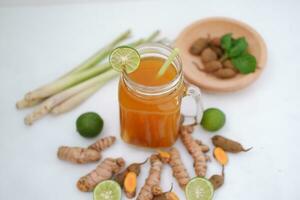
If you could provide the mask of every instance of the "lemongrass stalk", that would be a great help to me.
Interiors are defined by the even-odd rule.
[[[25,99],[28,100],[35,100],[45,98],[55,94],[70,87],[83,81],[93,77],[103,72],[109,68],[111,66],[108,64],[102,64],[94,67],[81,72],[82,73],[76,73],[66,77],[58,80],[53,83],[43,87],[37,90],[30,92],[25,95]]]
[[[153,42],[158,36],[159,36],[160,32],[161,31],[157,30],[151,34],[145,41],[145,43]]]
[[[16,104],[16,108],[18,109],[22,109],[34,106],[42,102],[44,100],[42,99],[35,100],[33,101],[29,101],[25,99],[23,99],[19,100]]]
[[[105,83],[101,84],[99,84],[80,92],[71,97],[60,104],[54,107],[51,111],[51,113],[57,115],[68,112],[78,106],[86,100],[102,87]]]
[[[177,48],[175,48],[171,53],[168,58],[161,67],[157,75],[157,77],[161,77],[166,71],[170,65],[174,60],[179,53],[179,49]]]
[[[30,114],[26,116],[24,120],[25,124],[30,125],[34,123],[37,120],[41,118],[50,112],[53,108],[66,100],[82,91],[94,86],[94,85],[103,84],[118,74],[119,73],[113,70],[108,70],[103,73],[82,83],[70,88],[55,95],[47,99],[42,103]]]
[[[129,30],[128,30],[120,35],[110,43],[103,48],[101,49],[92,56],[77,67],[70,71],[67,75],[77,72],[79,72],[94,66],[98,63],[104,59],[109,55],[111,51],[115,46],[119,44],[123,41],[127,39],[128,39],[131,34],[131,31]]]

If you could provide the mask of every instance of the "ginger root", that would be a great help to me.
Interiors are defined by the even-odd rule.
[[[110,179],[116,174],[120,172],[125,165],[125,162],[123,158],[117,158],[115,159],[111,158],[107,158],[102,162],[92,171],[88,174],[80,178],[78,182],[77,181],[77,186],[80,191],[87,192],[92,191],[99,182]]]
[[[190,133],[191,133],[192,129],[190,128],[193,126],[189,125],[191,126],[181,126],[180,131],[180,137],[184,145],[188,151],[191,156],[193,157],[194,163],[194,167],[196,175],[200,177],[205,177],[207,169],[206,158],[206,157],[201,146],[194,140]]]
[[[176,179],[181,188],[184,189],[187,183],[189,182],[190,178],[190,177],[187,170],[182,161],[180,155],[179,151],[174,147],[172,147],[169,152],[170,152],[170,157],[171,155],[170,161],[169,163],[172,169],[173,173],[173,175]]]
[[[105,149],[109,147],[115,142],[116,138],[114,136],[110,136],[98,140],[87,148],[76,147],[60,146],[58,150],[57,155],[59,159],[67,161],[78,164],[82,164],[92,162],[99,161],[101,158],[101,152]]]
[[[161,173],[163,166],[163,162],[160,160],[158,155],[153,154],[150,158],[150,164],[151,164],[148,177],[147,178],[144,185],[140,191],[138,195],[137,200],[152,200],[154,196],[152,192],[152,187],[160,184],[160,179]]]

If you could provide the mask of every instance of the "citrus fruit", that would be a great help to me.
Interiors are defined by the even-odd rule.
[[[197,177],[190,180],[185,189],[186,196],[187,200],[211,200],[213,196],[214,191],[213,186],[210,181],[204,178]]]
[[[96,113],[92,112],[88,112],[79,116],[76,122],[77,131],[78,131],[81,136],[88,138],[96,137],[102,131],[103,127],[103,119]]]
[[[225,115],[220,109],[216,108],[209,108],[204,111],[203,116],[201,122],[202,127],[208,131],[214,132],[220,129],[224,126],[226,117],[225,116]]]
[[[95,188],[93,192],[94,200],[121,200],[121,189],[118,183],[114,181],[110,180],[106,180],[108,181],[103,181],[98,184]]]
[[[137,50],[131,47],[127,46],[122,46],[113,50],[110,56],[109,60],[112,67],[114,69],[121,72],[124,71],[127,73],[130,73],[136,70],[138,67],[140,63],[140,56]]]

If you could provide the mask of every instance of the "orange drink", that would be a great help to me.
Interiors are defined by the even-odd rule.
[[[132,144],[145,147],[168,147],[173,145],[177,138],[180,122],[180,112],[181,100],[185,92],[185,86],[184,86],[180,59],[178,55],[162,76],[157,76],[159,70],[169,55],[172,49],[166,46],[158,44],[150,44],[142,46],[137,49],[141,57],[141,60],[138,68],[130,74],[122,73],[119,84],[119,103],[120,113],[121,135],[122,139],[126,142]]]

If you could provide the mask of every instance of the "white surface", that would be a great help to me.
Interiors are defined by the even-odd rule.
[[[27,128],[23,123],[23,117],[31,110],[17,111],[13,104],[27,91],[53,79],[80,62],[119,33],[130,27],[134,32],[136,38],[145,36],[155,29],[161,29],[166,37],[175,38],[181,29],[195,20],[210,16],[227,16],[242,20],[255,28],[265,38],[269,52],[267,68],[259,80],[245,90],[229,94],[203,94],[206,107],[214,106],[222,108],[227,116],[226,126],[218,133],[242,142],[246,147],[253,146],[254,148],[251,152],[238,155],[230,155],[230,161],[226,171],[226,184],[215,193],[215,199],[227,200],[274,199],[278,200],[285,199],[293,200],[300,199],[298,182],[300,165],[298,149],[300,144],[300,103],[299,88],[300,84],[299,49],[300,44],[299,9],[299,1],[253,1],[236,1],[229,2],[218,1],[133,1],[79,5],[41,6],[14,7],[0,8],[0,80],[1,97],[0,114],[1,118],[0,151],[0,199],[16,200],[20,199],[67,200],[92,199],[92,194],[79,192],[75,186],[77,180],[97,165],[93,164],[79,166],[60,161],[55,157],[58,145],[76,145],[85,146],[93,142],[82,138],[76,133],[74,123],[78,115],[86,111],[97,111],[106,120],[103,135],[113,134],[119,137],[119,126],[117,92],[117,80],[110,82],[84,104],[72,112],[59,117],[48,117]],[[128,162],[143,161],[151,152],[125,145],[120,139],[114,147],[104,152],[104,156],[123,156]],[[184,195],[171,175],[169,167],[165,166],[162,177],[162,187],[167,190],[173,181],[177,193],[184,199]],[[193,175],[192,160],[179,140],[176,145],[179,149],[191,175]],[[210,134],[198,128],[194,135],[210,144]],[[220,167],[214,161],[209,163],[208,176],[221,171]],[[148,171],[148,166],[145,166],[139,179],[139,189]]]

